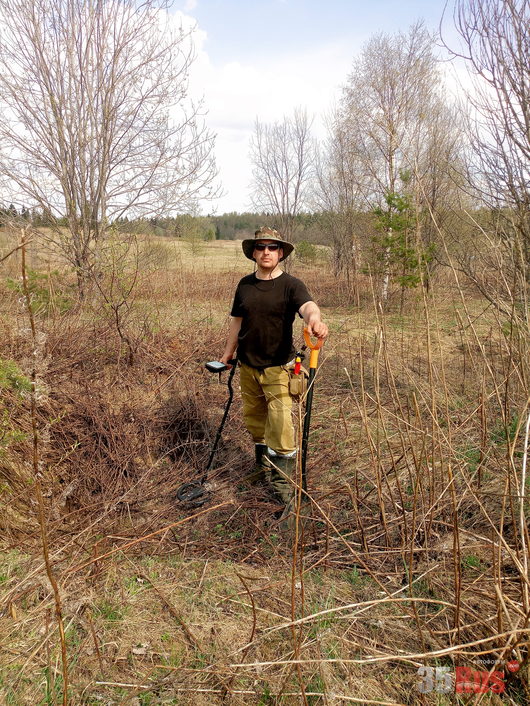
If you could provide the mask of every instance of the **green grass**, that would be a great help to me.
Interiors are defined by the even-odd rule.
[[[516,414],[511,417],[509,424],[506,426],[501,420],[496,424],[490,434],[491,441],[496,444],[505,444],[508,440],[513,443],[519,422],[519,415]]]
[[[308,692],[326,693],[327,689],[324,681],[320,674],[315,674],[306,686],[305,689]],[[322,697],[307,695],[307,701],[309,705],[316,705],[321,701]]]
[[[461,451],[460,455],[462,459],[466,464],[469,471],[471,473],[475,472],[481,460],[481,450],[474,446],[469,446]]]
[[[123,620],[127,612],[127,607],[107,600],[103,600],[96,603],[94,607],[94,617],[98,618],[110,623],[115,623]]]
[[[270,688],[268,684],[262,687],[264,689],[261,693],[259,703],[258,701],[258,706],[270,706],[275,703],[275,699]]]
[[[364,573],[359,569],[357,565],[354,565],[351,569],[347,569],[342,573],[342,577],[352,586],[356,589],[362,589],[368,585],[372,584],[372,578],[368,574]]]
[[[126,588],[129,595],[133,596],[142,592],[146,590],[147,586],[147,582],[140,577],[134,575],[125,578],[124,583]]]
[[[42,672],[45,682],[45,694],[43,699],[38,704],[38,706],[54,706],[58,703],[61,703],[62,699],[63,680],[61,674],[55,674],[53,678],[51,677],[50,668],[45,667]]]

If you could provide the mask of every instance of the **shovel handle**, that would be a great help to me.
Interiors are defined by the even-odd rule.
[[[308,328],[304,328],[304,339],[307,346],[310,350],[310,355],[309,368],[315,368],[317,367],[319,352],[325,340],[321,339],[317,339],[316,344],[312,343]]]

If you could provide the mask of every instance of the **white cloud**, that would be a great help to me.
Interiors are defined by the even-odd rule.
[[[345,82],[352,61],[347,51],[339,46],[324,46],[297,54],[276,55],[264,60],[249,59],[248,63],[232,62],[219,66],[213,65],[206,51],[207,41],[203,35],[198,46],[197,60],[191,75],[191,89],[197,98],[204,95],[210,129],[217,133],[217,159],[224,188],[227,194],[217,205],[217,211],[242,210],[249,207],[248,188],[251,177],[251,166],[248,159],[249,143],[256,117],[265,122],[279,121],[299,106],[306,108],[310,116],[315,116],[314,133],[321,138],[324,133],[322,117],[329,109],[338,96],[341,84]]]
[[[216,135],[216,157],[225,196],[213,204],[204,204],[203,210],[222,212],[232,210],[242,211],[250,207],[249,188],[252,169],[249,160],[249,143],[257,116],[263,122],[279,121],[298,107],[306,108],[309,115],[315,118],[313,129],[315,136],[324,137],[323,116],[330,109],[339,92],[340,85],[345,82],[351,65],[352,49],[338,43],[318,46],[312,45],[299,52],[287,48],[285,54],[278,52],[264,55],[252,54],[239,61],[233,61],[217,65],[213,63],[208,52],[208,34],[199,27],[196,19],[182,11],[178,11],[173,15],[176,25],[188,29],[194,28],[193,35],[196,57],[190,72],[190,95],[196,101],[204,98],[208,126]],[[196,0],[187,0],[185,8],[190,13],[196,5]]]

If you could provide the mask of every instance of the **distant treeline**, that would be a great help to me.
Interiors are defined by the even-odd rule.
[[[213,240],[232,240],[252,237],[257,228],[264,225],[276,227],[275,218],[268,213],[242,213],[232,212],[220,215],[194,216],[185,214],[174,217],[141,219],[131,220],[121,219],[115,223],[118,229],[167,237],[173,237],[186,239]],[[305,240],[317,244],[330,244],[321,227],[321,214],[302,213],[297,216],[297,226],[295,230],[295,241]]]
[[[173,217],[157,217],[132,219],[122,218],[114,221],[112,225],[120,231],[174,238],[209,241],[217,239],[228,240],[242,239],[253,236],[256,229],[264,225],[277,227],[274,216],[266,213],[242,213],[233,212],[220,215],[196,216],[184,214]],[[12,203],[7,207],[0,206],[0,226],[21,219],[37,227],[59,226],[68,227],[67,217],[56,217],[39,209],[22,206],[17,209]],[[301,213],[296,218],[296,226],[294,234],[295,241],[303,240],[315,244],[331,244],[323,226],[323,213]]]

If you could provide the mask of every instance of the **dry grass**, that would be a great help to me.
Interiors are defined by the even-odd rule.
[[[46,343],[46,356],[40,363],[38,417],[50,548],[63,599],[69,662],[69,690],[71,704],[232,704],[454,703],[456,695],[420,694],[416,688],[418,666],[469,665],[476,659],[519,659],[522,669],[507,678],[507,696],[473,697],[486,703],[524,703],[528,696],[528,502],[522,476],[528,408],[528,341],[470,292],[463,293],[449,281],[437,285],[427,299],[413,292],[400,313],[392,308],[385,314],[371,304],[371,281],[359,277],[357,305],[344,303],[340,284],[323,271],[303,269],[303,277],[324,309],[332,334],[321,355],[313,412],[308,475],[311,502],[303,507],[303,534],[295,541],[279,531],[273,515],[278,506],[266,488],[249,487],[242,480],[251,462],[251,449],[242,426],[237,394],[212,475],[212,500],[201,509],[186,508],[173,499],[177,487],[203,470],[226,397],[226,387],[203,371],[202,362],[221,354],[233,286],[248,267],[234,243],[211,243],[190,256],[185,245],[158,241],[136,290],[126,324],[136,343],[134,365],[126,366],[116,329],[98,306],[44,307],[36,319]],[[62,689],[52,594],[44,577],[28,469],[30,419],[27,395],[22,388],[2,388],[3,418],[0,470],[5,511],[1,517],[4,554],[0,567],[2,655],[0,686],[6,704],[58,704]],[[17,308],[17,292],[5,290],[0,309],[0,360],[16,361],[22,373],[28,370],[31,352],[24,313]]]

